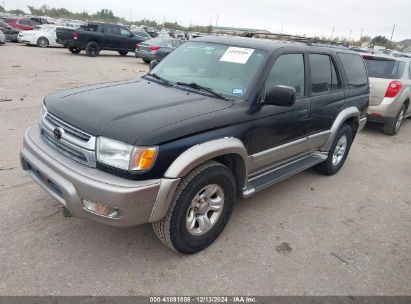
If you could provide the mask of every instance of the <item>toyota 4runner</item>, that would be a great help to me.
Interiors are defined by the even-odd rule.
[[[228,222],[237,198],[245,198],[284,179],[313,166],[326,175],[335,174],[343,166],[357,132],[364,126],[369,102],[369,86],[366,68],[361,56],[344,48],[248,38],[220,37],[203,37],[183,44],[161,62],[151,64],[149,73],[139,79],[83,87],[60,92],[47,96],[42,104],[39,124],[26,130],[21,155],[22,166],[40,186],[59,202],[75,217],[92,219],[109,225],[124,226],[152,223],[156,235],[168,247],[182,253],[194,253],[207,247],[218,237]]]

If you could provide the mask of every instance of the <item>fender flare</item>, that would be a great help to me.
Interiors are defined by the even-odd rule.
[[[238,138],[224,138],[213,140],[192,146],[175,159],[167,170],[161,182],[159,192],[150,217],[150,222],[155,222],[165,217],[170,205],[176,189],[181,179],[199,165],[209,160],[219,156],[230,154],[235,154],[240,156],[244,164],[245,170],[244,182],[246,182],[248,174],[248,156],[247,151],[243,143]]]
[[[351,118],[355,118],[356,123],[359,124],[360,122],[360,111],[355,107],[348,107],[340,112],[334,121],[334,122],[331,128],[331,133],[328,139],[324,145],[322,146],[321,151],[329,152],[327,151],[329,151],[334,140],[337,135],[338,131],[342,125],[347,119]]]
[[[240,156],[244,163],[246,173],[248,173],[248,156],[247,151],[243,143],[239,139],[226,137],[224,138],[213,140],[196,145],[188,149],[179,156],[169,167],[164,176],[166,178],[180,178],[186,175],[196,167],[206,161],[216,157],[228,154],[236,154]]]

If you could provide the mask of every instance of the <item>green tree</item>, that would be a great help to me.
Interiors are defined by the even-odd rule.
[[[5,12],[5,10],[3,6],[1,4],[0,6],[0,12]]]

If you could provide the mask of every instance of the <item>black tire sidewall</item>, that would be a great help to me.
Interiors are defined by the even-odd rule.
[[[231,172],[225,166],[214,166],[206,169],[191,180],[183,190],[176,203],[170,223],[170,237],[174,248],[181,253],[195,253],[207,247],[220,235],[227,223],[231,215],[235,201],[235,181]],[[198,236],[194,236],[189,233],[186,227],[186,217],[188,208],[193,198],[201,189],[210,184],[217,184],[224,190],[224,205],[222,213],[212,228],[205,234]]]
[[[387,127],[385,126],[384,125],[385,129],[384,128],[385,133],[392,136],[397,134],[401,128],[402,122],[397,131],[396,126],[399,117],[402,111],[405,112],[405,105],[402,105],[402,106],[400,110],[393,120],[390,123]],[[404,114],[405,116],[405,113]]]
[[[330,175],[337,173],[341,168],[343,166],[348,155],[352,144],[353,138],[353,133],[352,129],[349,125],[345,124],[340,128],[338,132],[336,137],[330,149],[329,155],[326,164],[327,173]],[[347,138],[347,146],[345,152],[345,154],[341,160],[337,165],[333,165],[332,160],[334,151],[339,140],[344,134]]]
[[[96,42],[92,41],[88,43],[86,47],[86,51],[87,55],[91,57],[95,57],[98,56],[101,50],[101,48],[99,44]],[[96,48],[96,52],[94,53],[92,53],[90,49],[92,49],[90,48],[94,47]]]
[[[48,46],[49,44],[48,39],[44,37],[39,37],[41,38],[38,38],[37,42],[37,46],[39,47],[43,47],[44,48]],[[42,41],[42,40],[46,41],[46,45],[45,46],[41,46],[40,41]]]
[[[76,47],[70,47],[68,48],[71,53],[75,54],[79,54],[81,51],[81,49]]]

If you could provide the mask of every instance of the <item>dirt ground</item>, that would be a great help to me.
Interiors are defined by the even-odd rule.
[[[336,176],[326,177],[309,170],[280,183],[246,200],[239,201],[230,222],[218,240],[206,250],[191,256],[179,255],[164,247],[156,238],[149,224],[132,228],[115,228],[85,220],[63,217],[61,206],[35,184],[20,167],[19,155],[24,128],[37,123],[40,104],[44,96],[52,92],[77,86],[138,77],[147,71],[147,65],[131,55],[123,57],[113,52],[104,52],[96,58],[70,54],[67,50],[56,48],[42,49],[9,43],[0,49],[0,295],[180,295],[184,294],[227,295],[411,295],[411,119],[406,120],[399,134],[394,137],[385,136],[378,125],[369,125],[356,138],[345,166]]]

